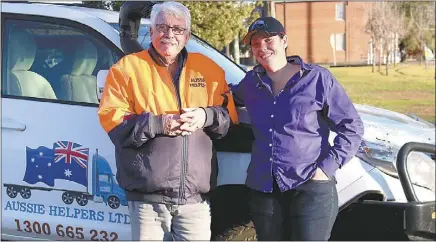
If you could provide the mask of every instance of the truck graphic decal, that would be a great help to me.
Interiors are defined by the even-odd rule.
[[[11,184],[4,184],[7,194],[10,198],[14,198],[19,194],[25,199],[29,199],[32,194],[32,190],[49,191],[61,191],[61,198],[64,203],[68,205],[74,202],[81,206],[86,206],[90,200],[99,203],[104,203],[112,209],[117,209],[122,205],[127,207],[127,203],[124,190],[118,184],[108,161],[103,157],[99,155],[97,150],[91,156],[89,148],[84,147],[80,144],[69,141],[58,141],[53,144],[53,148],[41,146],[35,149],[26,147],[26,168],[23,181],[31,185],[42,183],[50,187],[42,187]],[[84,186],[87,191],[82,191],[62,188],[56,186],[56,180],[63,180],[73,182]],[[89,168],[91,175],[88,175]]]

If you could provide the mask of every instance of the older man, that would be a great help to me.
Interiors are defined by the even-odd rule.
[[[212,150],[212,138],[221,138],[226,134],[232,121],[237,122],[233,99],[226,84],[224,71],[210,59],[198,53],[187,53],[185,46],[190,37],[190,14],[188,9],[180,3],[172,2],[166,2],[152,6],[150,31],[152,43],[149,49],[125,56],[110,69],[102,97],[98,113],[101,124],[115,145],[118,183],[125,189],[130,214],[133,240],[209,240],[211,235],[210,230],[210,204],[204,196],[210,189]]]

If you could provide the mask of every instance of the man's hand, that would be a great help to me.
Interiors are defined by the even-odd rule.
[[[314,175],[311,179],[314,180],[322,180],[320,181],[325,180],[323,181],[329,180],[329,177],[319,168],[317,168]]]
[[[182,132],[180,129],[181,124],[179,115],[171,114],[167,114],[162,116],[163,129],[164,131],[162,132],[166,135],[171,136],[176,136],[182,134]]]
[[[206,121],[206,113],[204,109],[200,108],[184,108],[183,111],[184,113],[180,115],[180,121],[184,124],[179,128],[184,132],[192,133],[198,129],[204,128],[203,127]]]

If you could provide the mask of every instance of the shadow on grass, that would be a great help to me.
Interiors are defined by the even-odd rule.
[[[385,76],[386,76],[386,72],[384,71],[377,71],[380,75]]]
[[[402,75],[408,75],[399,69],[395,69],[395,73],[396,72]]]
[[[393,75],[391,74],[395,74],[391,72],[394,72],[400,74],[402,76],[419,77],[421,76],[419,75],[408,74],[402,71],[398,68],[393,68],[389,70],[389,72],[388,76]],[[375,71],[377,72],[381,75],[383,76],[387,76],[385,70],[379,70]]]

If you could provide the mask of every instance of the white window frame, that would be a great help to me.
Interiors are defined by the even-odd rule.
[[[336,21],[345,21],[345,3],[336,3],[335,8],[335,17]]]
[[[335,50],[338,51],[345,51],[346,49],[346,34],[344,33],[335,33]]]

